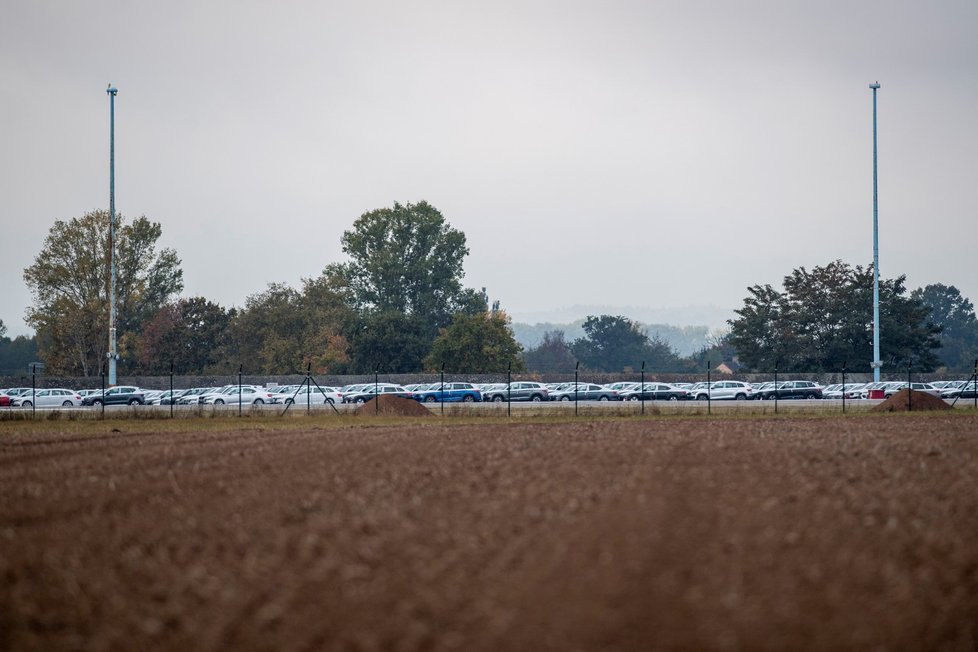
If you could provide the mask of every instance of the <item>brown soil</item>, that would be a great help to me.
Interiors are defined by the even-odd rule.
[[[876,412],[934,411],[939,410],[952,410],[953,408],[942,399],[922,392],[913,392],[911,399],[910,390],[905,389],[894,394],[883,402],[870,409]]]
[[[430,411],[416,400],[412,399],[389,395],[381,395],[377,398],[372,399],[356,408],[354,414],[358,416],[381,416],[385,417],[408,416],[432,416]]]
[[[913,414],[892,418],[863,417],[738,419],[680,418],[549,424],[520,423],[462,426],[433,420],[408,425],[279,432],[131,433],[152,423],[114,425],[127,432],[80,435],[27,435],[0,428],[0,650],[463,650],[468,651],[623,650],[976,649],[978,634],[978,415]]]

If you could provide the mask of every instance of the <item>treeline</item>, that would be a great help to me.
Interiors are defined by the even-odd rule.
[[[823,267],[794,269],[778,290],[770,285],[752,285],[728,332],[712,335],[693,353],[682,357],[662,336],[621,315],[591,315],[581,322],[579,336],[569,338],[560,328],[545,331],[537,346],[524,350],[516,340],[509,318],[485,292],[463,287],[462,263],[469,252],[464,233],[450,226],[439,211],[424,201],[364,212],[341,237],[347,262],[327,264],[318,277],[303,280],[299,289],[275,283],[247,298],[242,307],[226,308],[203,297],[179,297],[184,281],[176,252],[156,247],[162,228],[144,217],[128,222],[120,216],[116,234],[119,374],[129,375],[188,374],[230,374],[242,368],[251,374],[285,374],[311,370],[329,374],[400,373],[431,371],[494,373],[507,371],[566,372],[576,369],[611,372],[641,369],[665,372],[695,372],[720,363],[747,371],[866,371],[872,359],[872,272],[837,261]],[[18,370],[33,358],[44,362],[50,374],[92,376],[105,369],[108,333],[108,214],[99,210],[78,218],[54,223],[36,260],[23,274],[35,300],[26,315],[37,336],[10,341],[0,333],[0,366]],[[978,329],[973,306],[954,286],[930,285],[908,294],[904,277],[881,280],[881,326],[884,369],[968,370],[978,353]]]

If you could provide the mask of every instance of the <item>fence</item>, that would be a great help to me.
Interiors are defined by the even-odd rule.
[[[642,393],[638,399],[627,402],[583,400],[577,391],[559,405],[548,401],[514,400],[509,390],[497,404],[481,402],[467,405],[446,405],[444,393],[434,398],[437,413],[449,415],[497,415],[515,416],[572,415],[640,415],[648,413],[647,405],[652,405],[655,412],[674,414],[754,413],[859,411],[875,405],[875,401],[855,399],[845,392],[836,400],[797,400],[780,389],[787,383],[805,381],[821,386],[863,384],[873,380],[869,373],[851,374],[844,370],[835,373],[803,374],[775,370],[766,374],[723,374],[709,369],[700,374],[679,374],[640,370],[616,374],[572,372],[556,374],[466,374],[441,372],[436,374],[384,374],[379,370],[373,374],[349,376],[298,374],[280,376],[244,375],[243,369],[233,376],[201,376],[123,377],[117,385],[133,385],[148,390],[180,390],[196,387],[239,387],[238,397],[222,406],[207,406],[208,414],[266,414],[289,413],[288,407],[278,403],[254,405],[241,399],[240,386],[278,387],[305,384],[309,387],[343,387],[355,384],[381,385],[438,384],[465,382],[480,385],[502,383],[508,390],[516,383],[529,382],[552,383],[575,383],[572,387],[593,383],[599,385],[614,383],[705,383],[706,391],[700,388],[693,400],[657,400]],[[901,374],[881,374],[882,382],[905,382],[911,389],[911,402],[916,383],[940,380],[966,381],[966,386],[953,403],[978,409],[978,364],[976,360],[975,371],[969,378],[960,377],[942,378],[937,374],[914,374],[912,366]],[[104,389],[105,377],[80,379],[32,375],[29,380],[32,394],[47,388]],[[137,406],[142,416],[174,416],[203,414],[201,405],[171,406]],[[355,407],[331,406],[325,402],[316,405],[307,397],[318,395],[314,388],[296,401],[292,414],[326,410],[341,414]],[[750,392],[724,392],[726,386],[738,382],[750,385]],[[38,411],[37,400],[32,400],[30,408],[32,416]],[[99,417],[106,415],[104,402],[97,411]],[[18,411],[13,408],[0,413],[9,415]],[[123,414],[110,408],[109,414]],[[1,382],[19,379],[5,378]]]

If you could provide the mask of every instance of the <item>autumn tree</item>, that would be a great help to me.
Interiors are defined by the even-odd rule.
[[[728,321],[731,327],[729,342],[737,350],[739,361],[748,368],[759,371],[770,371],[777,367],[786,371],[820,372],[838,371],[844,366],[851,370],[869,369],[873,358],[872,337],[873,276],[871,267],[852,266],[841,261],[835,261],[823,267],[798,268],[783,279],[783,291],[768,285],[750,286],[743,307],[735,311],[739,318]],[[904,275],[893,279],[880,279],[880,309],[881,359],[885,369],[905,369],[910,362],[920,371],[931,370],[938,364],[933,350],[940,346],[937,336],[939,329],[928,320],[928,310],[919,300],[907,295]]]
[[[202,297],[180,299],[166,304],[143,327],[142,332],[136,341],[134,355],[137,371],[142,374],[148,375],[169,373],[171,363],[176,372],[182,374],[199,374],[219,363],[219,356],[229,325],[236,313],[235,309],[228,310]]]
[[[40,356],[51,373],[94,375],[101,369],[108,346],[110,256],[109,251],[109,215],[107,211],[93,211],[79,218],[56,221],[49,231],[42,248],[31,266],[24,270],[24,278],[33,296],[33,303],[27,312],[27,323],[36,329]],[[158,249],[157,244],[162,232],[161,225],[141,216],[128,224],[122,215],[117,215],[115,240],[117,277],[116,286],[117,329],[120,340],[128,333],[136,333],[169,299],[183,289],[182,271],[176,253],[168,248]],[[130,362],[123,358],[124,367]]]
[[[354,373],[372,373],[376,371],[387,373],[410,373],[422,371],[424,360],[432,346],[425,320],[417,315],[391,310],[366,312],[359,317],[349,335],[350,345],[350,371]]]
[[[504,372],[510,369],[521,372],[525,366],[521,357],[522,347],[515,339],[509,325],[509,319],[504,313],[496,311],[471,315],[457,312],[448,328],[443,329],[432,345],[431,351],[425,360],[425,368],[430,371],[444,370],[455,373],[487,374]]]

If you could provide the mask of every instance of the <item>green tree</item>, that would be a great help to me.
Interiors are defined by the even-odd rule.
[[[12,339],[3,335],[6,331],[0,321],[0,375],[20,375],[24,374],[28,364],[38,360],[38,350],[36,337],[18,336]]]
[[[971,370],[978,355],[978,322],[972,302],[961,294],[957,287],[941,284],[931,284],[913,291],[910,297],[919,301],[930,310],[929,317],[932,323],[941,329],[939,337],[942,347],[938,354],[942,363],[949,369],[959,371]]]
[[[483,303],[474,291],[462,289],[463,259],[469,253],[464,233],[450,226],[438,210],[425,201],[415,204],[400,204],[364,213],[342,237],[343,250],[350,258],[349,263],[332,265],[327,271],[345,279],[353,306],[359,310],[382,313],[397,312],[423,319],[431,339],[435,337],[439,328],[447,325],[455,312],[476,310]]]
[[[671,348],[658,338],[650,338],[644,330],[635,322],[622,316],[601,315],[603,316],[588,316],[583,325],[585,336],[574,341],[570,347],[573,354],[588,370],[612,372],[640,368],[642,361],[646,362],[646,369],[665,370],[676,370],[680,363],[679,358]]]
[[[426,323],[421,317],[392,310],[379,312],[368,312],[363,314],[355,324],[349,337],[351,348],[351,358],[350,369],[355,373],[372,373],[378,370],[385,373],[410,373],[422,371],[424,358],[431,350],[431,341],[428,336]]]
[[[528,370],[538,372],[567,372],[574,369],[577,361],[568,344],[565,340],[565,333],[561,330],[551,330],[544,332],[542,340],[538,346],[526,351],[523,356],[525,365]]]
[[[516,342],[510,329],[508,316],[501,312],[485,312],[472,315],[457,312],[448,328],[443,329],[432,345],[430,353],[425,360],[425,368],[430,371],[444,370],[456,373],[471,373],[480,374],[505,372],[510,366],[515,371],[523,371],[524,365],[521,355],[522,347]]]
[[[27,323],[36,329],[40,353],[50,373],[94,375],[102,368],[108,344],[110,256],[109,251],[109,216],[107,211],[93,211],[80,218],[55,222],[33,264],[24,271],[24,278],[33,295],[33,304],[27,311]],[[126,333],[136,333],[169,299],[183,289],[180,261],[172,249],[156,249],[162,231],[160,225],[140,216],[129,223],[119,214],[116,227],[117,311],[117,333],[121,341]],[[124,358],[122,364],[124,370],[128,361]]]
[[[729,343],[735,347],[740,362],[749,369],[767,372],[777,367],[785,371],[822,372],[838,371],[844,366],[851,370],[868,369],[872,361],[872,311],[873,279],[872,268],[853,267],[839,260],[822,267],[798,268],[783,279],[784,291],[779,291],[768,285],[750,286],[742,308],[735,311],[740,317],[730,321]],[[885,369],[905,369],[910,362],[919,370],[932,370],[938,362],[932,350],[938,347],[937,330],[927,319],[927,309],[920,301],[906,295],[905,276],[880,280],[880,305],[881,359]]]

